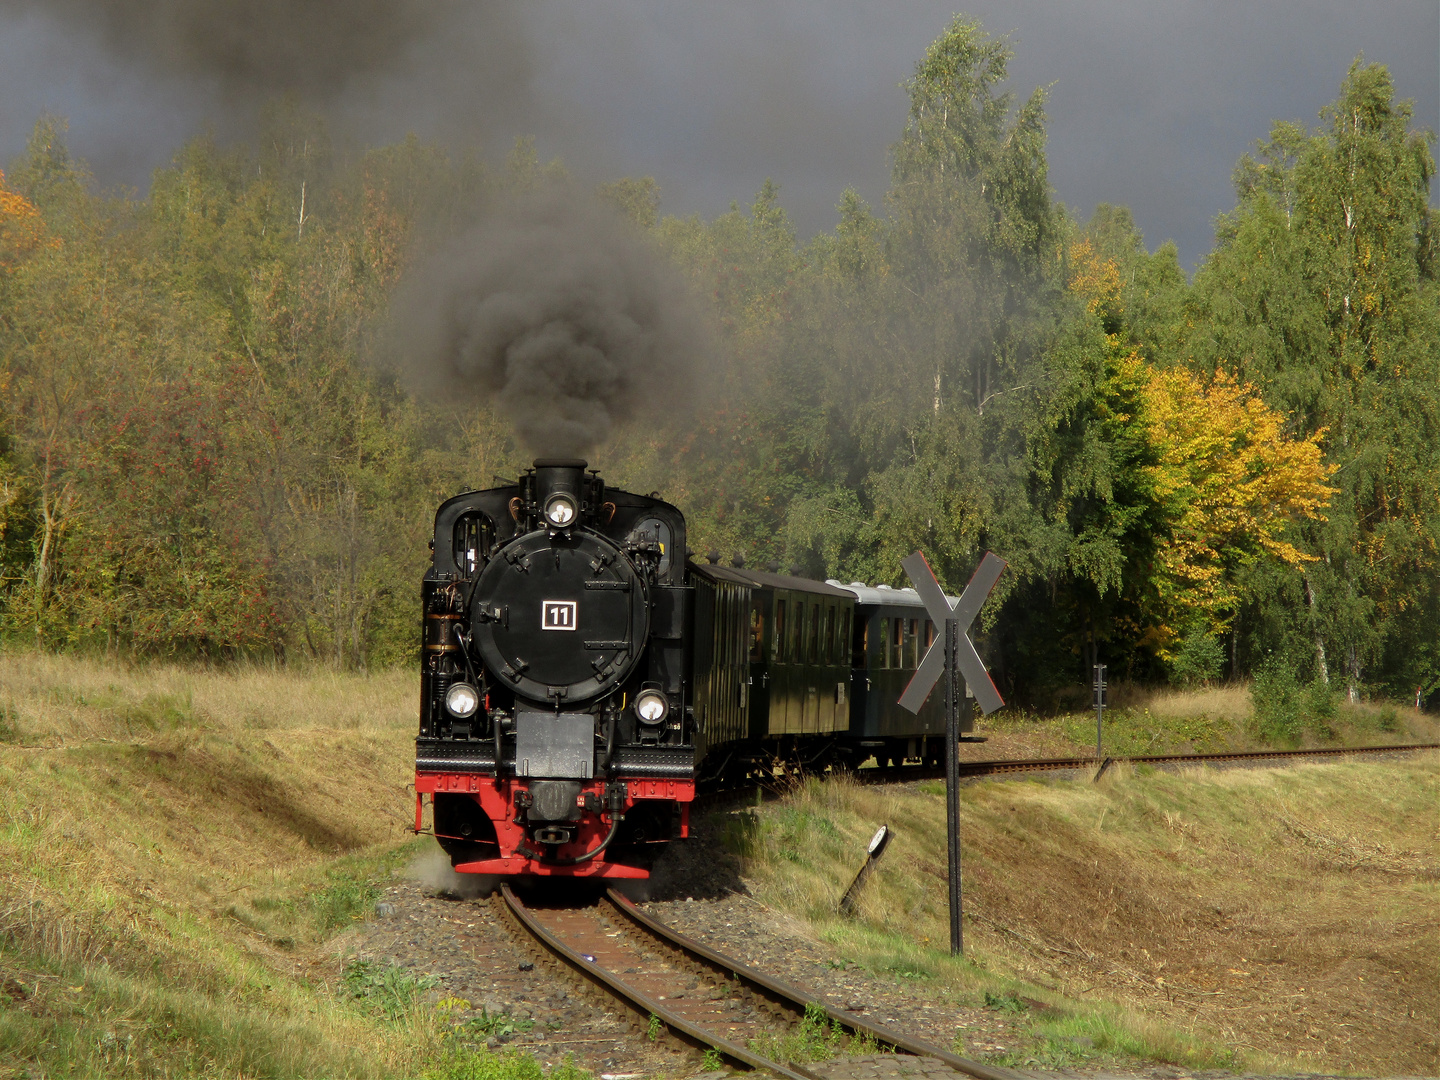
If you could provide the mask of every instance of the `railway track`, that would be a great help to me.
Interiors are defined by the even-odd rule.
[[[1287,760],[1440,750],[1440,743],[1362,747],[1326,748],[1291,750],[1239,751],[1217,753],[1116,756],[1099,759],[1093,756],[1069,758],[1031,759],[1008,759],[959,762],[959,777],[966,778],[1013,773],[1094,769],[1114,763],[1165,765],[1259,762],[1272,759]],[[944,777],[944,767],[920,766],[899,766],[880,769],[858,769],[853,775],[863,783],[891,783]]]
[[[767,1071],[786,1080],[824,1080],[807,1062],[785,1060],[787,1037],[806,1021],[835,1025],[861,1046],[938,1061],[956,1072],[984,1080],[1014,1080],[1018,1073],[976,1062],[832,1006],[679,933],[645,913],[613,889],[591,907],[529,905],[503,883],[498,902],[519,927],[564,964],[639,1015],[654,1035],[660,1026],[695,1047],[713,1051],[737,1066]]]

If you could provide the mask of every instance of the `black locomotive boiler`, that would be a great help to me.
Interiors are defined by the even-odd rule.
[[[608,488],[583,460],[540,459],[513,485],[462,494],[443,503],[436,514],[431,568],[424,578],[420,719],[416,748],[416,829],[422,826],[424,796],[432,798],[434,832],[458,871],[481,874],[645,878],[657,846],[685,836],[698,779],[742,776],[782,761],[818,766],[940,758],[944,725],[937,703],[914,716],[894,704],[935,633],[915,592],[688,562],[684,515],[663,500]]]

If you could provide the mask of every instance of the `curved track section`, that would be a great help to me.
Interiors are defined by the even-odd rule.
[[[799,1063],[771,1061],[749,1047],[762,1036],[801,1019],[808,1009],[818,1008],[850,1034],[866,1036],[896,1052],[937,1059],[959,1072],[984,1080],[1014,1080],[1015,1072],[983,1065],[833,1007],[676,932],[644,912],[612,889],[605,903],[591,907],[530,908],[506,885],[500,886],[503,903],[518,924],[560,960],[641,1015],[653,1017],[694,1046],[711,1048],[738,1065],[767,1071],[786,1080],[821,1080],[820,1075]],[[697,967],[709,986],[697,978]]]
[[[612,888],[607,895],[617,910],[652,935],[723,977],[736,979],[752,991],[782,1008],[802,1016],[811,1008],[820,1008],[830,1020],[854,1035],[867,1035],[880,1045],[896,1052],[938,1059],[956,1070],[983,1080],[1009,1080],[1015,1073],[984,1065],[854,1014],[828,1005],[783,982],[722,954],[674,930],[647,914]]]

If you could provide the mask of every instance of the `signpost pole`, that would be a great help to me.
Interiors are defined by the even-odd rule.
[[[958,782],[958,750],[961,692],[957,658],[960,629],[957,618],[951,617],[945,620],[946,679],[945,698],[946,728],[946,781],[948,856],[948,877],[951,951],[952,955],[963,955],[961,860],[959,831]]]
[[[1096,755],[1097,760],[1103,760],[1102,748],[1103,742],[1102,734],[1103,712],[1105,706],[1107,685],[1106,676],[1106,665],[1098,664],[1094,666],[1094,697],[1097,720],[1097,732]]]
[[[958,746],[962,703],[969,709],[968,694],[962,698],[962,687],[967,685],[986,716],[1004,704],[968,635],[968,629],[1007,563],[992,553],[987,552],[960,598],[953,603],[944,593],[922,552],[916,552],[901,562],[937,629],[943,627],[944,635],[929,648],[899,700],[900,705],[917,715],[937,682],[944,677],[944,706],[946,729],[946,787],[948,847],[948,880],[952,955],[963,954],[961,872],[958,793]]]

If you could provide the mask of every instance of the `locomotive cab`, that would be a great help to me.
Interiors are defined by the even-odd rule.
[[[432,795],[434,831],[458,870],[479,873],[645,877],[648,845],[686,834],[694,783],[695,731],[684,655],[690,595],[683,578],[684,521],[678,510],[656,498],[612,490],[579,459],[540,459],[514,484],[451,498],[437,511],[431,568],[423,582],[424,632],[416,763],[417,829],[421,828],[423,795]]]

